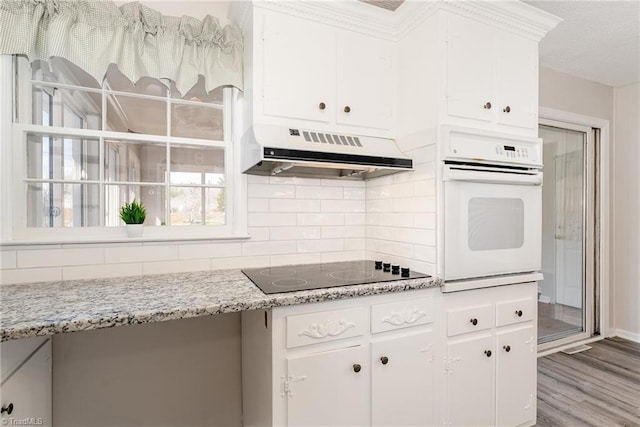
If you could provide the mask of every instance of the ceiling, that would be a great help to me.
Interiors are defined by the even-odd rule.
[[[547,34],[540,44],[540,66],[608,85],[618,87],[640,81],[640,0],[624,1],[569,1],[527,0],[526,3],[564,19],[557,27]]]
[[[562,18],[562,22],[540,42],[540,67],[549,68],[610,86],[617,87],[640,81],[640,0],[617,1],[613,0],[525,0],[524,2]],[[359,0],[391,11],[396,10],[405,0]]]

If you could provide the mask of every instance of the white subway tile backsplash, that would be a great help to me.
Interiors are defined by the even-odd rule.
[[[12,250],[2,250],[0,253],[0,269],[13,269],[17,268],[17,252]]]
[[[365,250],[366,248],[366,239],[364,238],[348,238],[344,239],[344,250],[347,251]]]
[[[269,212],[269,199],[257,198],[249,198],[247,204],[247,208],[248,212]]]
[[[294,227],[273,227],[270,232],[271,234],[270,238],[272,241],[281,240],[294,240],[317,239],[321,239],[321,228],[317,226],[308,226],[306,227],[300,226]]]
[[[269,176],[256,175],[250,174],[248,175],[247,176],[247,183],[250,184],[268,184],[270,180]]]
[[[354,251],[350,250],[349,251],[333,252],[325,252],[321,254],[321,262],[325,263],[346,261],[363,260],[366,258],[366,251],[362,250],[359,251],[357,250]]]
[[[4,270],[0,271],[0,282],[2,285],[34,282],[57,281],[62,280],[62,267],[50,267],[48,268],[23,268]]]
[[[104,262],[105,250],[102,248],[79,248],[75,249],[37,250],[21,250],[17,251],[17,267],[21,269],[25,268],[40,267],[68,266],[77,265],[100,264]]]
[[[365,227],[359,226],[323,226],[321,229],[321,238],[324,239],[347,238],[365,238]]]
[[[211,260],[211,270],[234,269],[249,268],[266,267],[270,265],[270,256],[253,256],[247,257],[243,256],[240,257],[216,258]]]
[[[139,262],[165,261],[178,260],[178,248],[175,244],[172,245],[144,246],[140,248],[134,247],[110,248],[104,249],[105,253],[105,263],[109,264]]]
[[[297,224],[300,226],[331,225],[345,225],[345,214],[341,213],[297,213]]]
[[[269,210],[272,212],[320,212],[321,205],[320,204],[320,200],[294,199],[269,199]]]
[[[178,246],[178,259],[181,260],[197,259],[212,258],[229,257],[240,256],[242,252],[242,243],[206,243],[204,244],[196,244],[182,245]]]
[[[258,198],[291,198],[295,197],[295,186],[291,185],[282,185],[260,184],[248,184],[248,197],[251,198],[255,197]]]
[[[287,265],[298,264],[321,263],[321,254],[317,253],[294,253],[296,254],[276,255],[270,257],[270,266],[278,266]]]
[[[436,213],[414,213],[413,216],[413,226],[416,228],[423,228],[435,230],[436,228]]]
[[[297,215],[301,215],[294,213],[248,213],[248,227],[266,227],[289,226],[296,225]]]
[[[363,188],[366,186],[366,182],[362,180],[354,179],[353,180],[349,179],[321,179],[321,185],[325,187],[359,187]]]
[[[407,213],[403,213],[393,212],[391,213],[379,213],[378,225],[384,226],[399,227],[413,227],[415,214]],[[371,225],[377,225],[372,223]]]
[[[271,176],[269,179],[269,183],[274,184],[282,184],[306,186],[316,186],[321,185],[321,180],[312,178],[292,177]]]
[[[242,244],[242,256],[267,255],[274,255],[292,253],[296,252],[296,241],[269,241],[267,242],[247,242]]]
[[[436,250],[435,246],[414,245],[414,251],[415,259],[422,262],[436,264]]]
[[[366,212],[366,206],[364,201],[348,200],[321,200],[321,212],[339,212],[343,213],[348,212]]]
[[[124,277],[142,275],[143,273],[142,263],[122,263],[120,264],[106,264],[82,266],[68,266],[62,268],[62,280],[77,280],[97,278]]]
[[[297,186],[295,192],[295,197],[301,199],[318,199],[316,200],[325,199],[344,199],[344,188],[340,187],[307,186]]]
[[[323,240],[303,240],[297,241],[297,252],[301,253],[310,252],[323,252],[340,251],[344,250],[344,241],[341,239],[325,239]]]
[[[196,259],[192,260],[146,262],[142,264],[143,275],[161,274],[183,272],[206,271],[210,270],[212,261],[209,259]]]
[[[267,227],[248,227],[248,233],[250,237],[250,241],[265,241],[270,240],[270,232],[271,228]]]
[[[344,216],[344,224],[347,225],[359,225],[364,226],[366,223],[367,214],[363,212],[361,213],[345,213]]]
[[[361,187],[345,187],[344,190],[344,199],[351,200],[365,200],[366,198],[366,189]]]
[[[406,243],[389,241],[387,240],[378,240],[378,246],[377,250],[382,253],[389,255],[402,257],[414,259],[414,245]]]

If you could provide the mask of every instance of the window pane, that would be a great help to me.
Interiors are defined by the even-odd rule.
[[[32,63],[32,79],[37,81],[61,83],[83,87],[90,88],[100,89],[102,85],[89,74],[71,62],[61,57],[53,57],[48,61],[37,60]]]
[[[165,182],[166,166],[166,146],[164,143],[142,142],[123,140],[111,140],[105,140],[105,180],[108,182],[155,182],[160,183]]]
[[[99,226],[99,186],[95,184],[63,184],[41,183],[28,183],[27,188],[27,227],[42,227],[59,228],[76,227]]]
[[[196,187],[170,187],[171,225],[225,225],[225,194],[223,189],[218,188]]]
[[[113,131],[167,136],[167,115],[166,117],[167,106],[166,99],[161,98],[155,99],[140,98],[121,95],[108,94],[107,97],[107,130]]]
[[[145,225],[154,225],[158,226],[166,224],[165,217],[165,190],[163,186],[147,185],[105,185],[105,225],[110,226],[119,226],[124,224],[120,218],[119,210],[124,203],[129,203],[135,199],[143,204],[146,210],[146,214]]]
[[[34,84],[32,92],[33,96],[33,112],[32,123],[45,126],[53,126],[80,129],[101,129],[102,111],[101,93],[91,92],[75,89],[59,88]]]
[[[192,138],[223,141],[223,112],[221,108],[213,107],[207,104],[199,104],[191,103],[189,104],[172,104],[172,120],[171,135],[179,137]]]
[[[215,148],[196,146],[171,146],[171,167],[170,182],[174,184],[203,184],[224,186],[224,150],[219,148]]]
[[[38,179],[83,180],[99,180],[99,141],[95,139],[81,139],[77,137],[56,137],[48,135],[28,134],[27,139],[27,177]]]

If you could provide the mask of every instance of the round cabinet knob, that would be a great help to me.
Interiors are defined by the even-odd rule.
[[[523,311],[522,310],[519,310],[515,311],[515,313],[518,317],[522,317],[523,313]]]
[[[389,361],[388,357],[384,356],[383,355],[380,359],[380,360],[383,365],[387,365]]]
[[[344,112],[346,113],[350,113],[351,109],[350,106],[345,106],[344,108]]]
[[[509,345],[505,345],[504,347],[503,345],[503,349],[507,352],[510,352],[511,348]]]
[[[492,353],[491,350],[485,350],[484,353],[487,357],[491,357]]]
[[[361,370],[361,365],[359,364],[353,364],[353,370],[355,373],[359,373]]]
[[[503,110],[503,112],[508,113],[512,110],[511,109],[510,106],[506,106]]]
[[[491,109],[492,105],[490,102],[486,102],[483,107],[485,109]]]
[[[4,414],[5,413],[9,415],[11,415],[13,411],[14,407],[13,403],[9,403],[9,405],[5,406],[3,406],[0,410],[0,414]]]
[[[320,102],[318,106],[318,107],[320,110],[324,110],[326,108],[326,104],[324,102]]]
[[[479,323],[478,322],[477,318],[472,318],[471,320],[470,318],[470,323],[475,326]]]

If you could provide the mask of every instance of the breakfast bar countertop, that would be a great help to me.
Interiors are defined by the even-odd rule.
[[[408,279],[386,282],[344,286],[266,295],[249,280],[240,270],[226,270],[100,279],[32,283],[0,286],[0,341],[71,332],[195,317],[316,302],[442,286],[441,279],[434,277]]]

